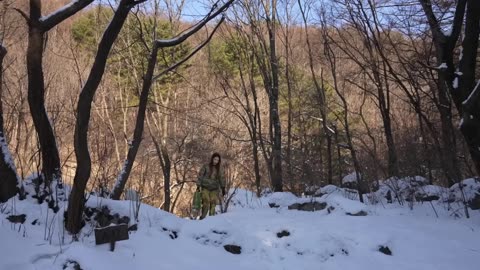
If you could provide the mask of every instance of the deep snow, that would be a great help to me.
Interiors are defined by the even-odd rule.
[[[31,198],[21,201],[16,198],[1,206],[0,223],[0,269],[62,269],[70,261],[77,261],[84,270],[109,269],[125,270],[136,269],[210,269],[271,269],[374,270],[378,269],[425,270],[461,270],[478,269],[478,259],[480,255],[480,210],[470,211],[472,219],[462,218],[462,205],[452,203],[449,208],[444,202],[416,203],[412,209],[395,203],[388,204],[384,201],[374,205],[366,205],[346,198],[344,190],[328,185],[322,189],[323,196],[319,198],[298,198],[290,193],[273,193],[257,199],[253,193],[243,190],[238,190],[227,213],[207,218],[203,221],[183,219],[147,205],[141,205],[137,232],[130,232],[130,240],[117,242],[115,252],[109,252],[109,245],[95,245],[92,224],[88,224],[83,230],[79,242],[71,242],[70,238],[63,230],[62,222],[63,208],[56,214],[51,213],[46,204],[39,205]],[[133,225],[133,205],[128,201],[112,201],[91,195],[87,206],[94,207],[107,205],[113,212],[132,217]],[[325,202],[334,209],[311,212],[288,210],[288,204],[308,202],[313,200]],[[9,214],[27,214],[25,225],[11,224],[6,218]],[[223,247],[227,243],[242,246],[242,253],[238,255],[227,253]],[[378,251],[380,246],[388,246],[393,253],[390,257]],[[368,216],[350,216],[345,213],[356,213],[360,211],[368,212]],[[291,235],[280,238],[276,235],[285,229]],[[279,208],[270,208],[269,204],[275,204]],[[433,206],[440,217],[435,217]],[[63,237],[65,244],[60,244]],[[74,269],[70,266],[65,269]]]

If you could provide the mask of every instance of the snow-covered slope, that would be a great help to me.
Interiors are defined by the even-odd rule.
[[[478,269],[478,259],[480,255],[480,211],[471,211],[472,219],[456,218],[455,211],[449,210],[440,203],[415,204],[413,210],[393,204],[366,205],[346,198],[339,192],[332,192],[319,198],[297,198],[289,193],[274,193],[258,199],[251,192],[239,190],[233,199],[228,213],[206,218],[202,221],[183,219],[147,205],[141,205],[137,231],[130,232],[130,240],[117,242],[115,252],[109,252],[109,245],[95,245],[93,230],[90,223],[83,229],[79,242],[71,242],[70,237],[63,232],[62,217],[63,208],[54,215],[45,204],[39,205],[31,198],[21,201],[13,199],[2,206],[0,217],[0,270],[15,269],[75,269],[70,261],[78,262],[83,270],[170,269],[182,270],[241,269],[294,269],[371,270],[382,269],[463,270]],[[89,207],[108,206],[113,212],[132,217],[132,204],[127,201],[112,201],[91,196],[88,202]],[[307,203],[313,200],[326,205],[322,210],[312,212],[289,210],[288,206],[294,203]],[[26,214],[26,222],[22,225],[10,223],[6,218],[9,214]],[[241,247],[241,254],[237,255],[225,251],[224,245],[237,245]],[[379,251],[380,247],[388,248],[393,255],[387,255]],[[350,216],[361,211],[367,216]],[[433,206],[440,217],[434,215]]]

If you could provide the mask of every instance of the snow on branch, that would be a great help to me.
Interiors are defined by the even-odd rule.
[[[47,31],[54,27],[60,23],[64,20],[68,18],[84,8],[95,0],[75,0],[70,3],[55,11],[49,15],[42,17],[40,20],[44,31]]]
[[[464,107],[466,111],[470,111],[474,106],[477,101],[479,100],[480,96],[480,79],[468,97],[462,104]]]
[[[203,19],[188,30],[177,36],[171,39],[157,40],[155,42],[155,47],[162,48],[175,46],[181,43],[197,32],[210,21],[223,12],[234,2],[234,0],[230,0],[215,11],[219,2],[219,1],[215,3],[210,11]]]

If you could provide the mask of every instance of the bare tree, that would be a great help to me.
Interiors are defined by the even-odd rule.
[[[339,39],[340,40],[335,42],[345,55],[359,67],[360,71],[360,76],[366,76],[369,80],[370,84],[364,85],[358,82],[354,79],[349,79],[350,83],[370,94],[375,101],[381,116],[383,127],[383,134],[386,140],[388,164],[388,176],[399,176],[399,171],[398,158],[393,133],[391,105],[392,105],[392,85],[389,79],[388,67],[379,55],[373,39],[372,34],[362,14],[365,12],[363,5],[363,0],[343,0],[339,2],[340,11],[344,14],[343,19],[353,27],[353,32],[348,29],[343,29],[336,27]],[[362,42],[351,42],[356,38],[360,38]]]
[[[264,88],[269,99],[269,137],[271,145],[271,151],[266,151],[263,137],[260,137],[260,144],[269,170],[271,182],[274,191],[279,192],[283,190],[282,173],[282,139],[280,115],[278,103],[279,99],[279,66],[276,47],[277,33],[276,29],[278,24],[277,15],[277,0],[269,0],[265,1],[261,0],[258,2],[253,2],[243,3],[243,8],[250,27],[251,33],[256,39],[250,38],[251,45],[255,55],[255,59],[259,67],[263,82]],[[263,23],[258,17],[265,17],[266,24]],[[266,34],[263,29],[266,25]],[[269,40],[265,39],[265,33]]]
[[[333,130],[329,126],[327,117],[328,109],[328,104],[326,98],[325,89],[322,75],[322,80],[320,83],[318,80],[314,65],[313,53],[308,30],[308,20],[307,16],[306,7],[303,7],[300,0],[298,2],[300,10],[303,20],[305,28],[305,34],[307,46],[309,63],[309,67],[314,85],[317,93],[317,97],[319,105],[319,109],[321,117],[321,121],[327,143],[327,180],[329,184],[333,184],[333,176],[332,153],[333,152],[332,145],[332,140]]]
[[[152,84],[152,81],[173,70],[193,56],[196,53],[210,40],[211,36],[203,43],[198,46],[188,55],[183,59],[154,77],[155,66],[157,59],[158,50],[161,48],[165,48],[175,46],[180,44],[197,32],[210,21],[222,13],[229,7],[233,0],[231,0],[217,9],[216,4],[212,9],[208,15],[201,21],[184,33],[170,40],[155,40],[149,56],[148,67],[143,82],[140,98],[140,102],[133,139],[122,170],[118,177],[111,194],[111,199],[119,199],[129,175],[135,159],[142,137],[144,127],[145,115],[148,99],[148,95]],[[166,164],[167,160],[163,160],[163,164],[167,170]],[[164,158],[165,153],[161,154]],[[215,29],[218,29],[219,23]],[[223,22],[223,18],[220,22]]]
[[[42,11],[41,0],[29,0],[30,10],[28,15],[19,9],[16,10],[26,19],[29,31],[27,54],[28,86],[28,101],[35,128],[39,139],[42,158],[42,172],[45,183],[45,189],[50,192],[50,185],[53,181],[57,181],[58,187],[62,188],[61,166],[59,153],[53,129],[45,108],[45,84],[43,70],[43,54],[45,49],[46,39],[46,34],[53,28],[90,4],[94,0],[82,0],[74,1],[46,16],[42,16]]]
[[[442,29],[443,21],[438,19],[433,8],[432,1],[428,0],[419,0],[429,24],[437,58],[439,81],[438,85],[451,96],[458,112],[462,118],[460,129],[467,144],[471,157],[477,172],[480,175],[480,81],[476,76],[477,59],[479,43],[480,25],[480,2],[472,0],[460,0],[456,2],[453,18],[450,28],[450,33],[446,34]],[[456,62],[455,50],[459,41],[461,35],[463,34],[460,59]]]
[[[84,192],[91,173],[91,160],[88,147],[87,135],[91,110],[91,105],[96,91],[100,83],[104,73],[107,60],[109,53],[130,11],[133,7],[145,1],[146,0],[121,0],[114,14],[99,43],[97,53],[89,75],[80,94],[77,107],[77,118],[75,128],[74,142],[77,165],[72,190],[69,198],[67,228],[70,233],[77,234],[81,228],[82,214],[85,201]]]
[[[358,193],[360,202],[364,202],[363,195],[365,192],[365,187],[362,170],[353,141],[350,124],[349,110],[347,100],[345,96],[345,90],[341,91],[338,77],[339,75],[338,66],[338,57],[332,47],[332,39],[329,34],[329,30],[327,26],[327,19],[324,11],[322,11],[322,35],[324,47],[324,54],[330,69],[333,82],[333,87],[338,97],[340,98],[343,111],[343,117],[339,119],[344,128],[347,143],[347,147],[350,153],[353,162],[353,166],[356,179]],[[335,130],[335,134],[339,131]]]

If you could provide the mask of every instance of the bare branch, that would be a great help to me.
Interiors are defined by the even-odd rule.
[[[12,8],[16,11],[26,20],[27,24],[30,24],[30,19],[29,17],[25,12],[18,8]]]
[[[153,81],[164,75],[174,70],[181,65],[187,61],[192,57],[206,45],[211,39],[219,27],[223,22],[225,19],[225,17],[222,17],[215,27],[212,32],[204,42],[200,44],[192,50],[193,51],[184,58],[173,65],[169,67],[157,75],[153,77]]]
[[[210,21],[217,16],[226,10],[235,0],[230,0],[227,2],[216,11],[214,12],[217,6],[218,2],[214,4],[208,15],[199,22],[194,26],[187,31],[171,39],[161,40],[156,40],[155,43],[159,48],[162,48],[175,46],[181,43],[197,32]]]

